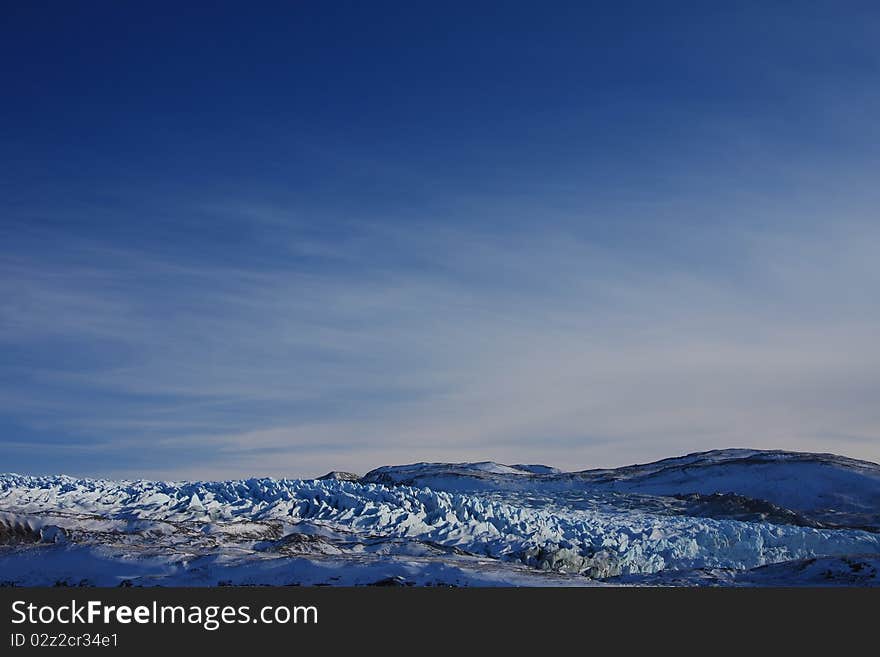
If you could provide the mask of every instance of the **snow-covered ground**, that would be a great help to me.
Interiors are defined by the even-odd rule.
[[[566,473],[540,465],[460,464],[420,464],[379,468],[357,481],[335,476],[317,480],[256,479],[218,482],[116,481],[54,477],[0,475],[0,582],[9,584],[182,585],[255,584],[528,585],[658,584],[662,585],[877,584],[880,561],[880,466],[836,456],[726,449],[615,470]]]

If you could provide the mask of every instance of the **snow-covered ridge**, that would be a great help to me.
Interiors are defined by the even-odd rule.
[[[315,480],[259,478],[208,482],[117,481],[56,476],[0,475],[0,583],[47,585],[56,582],[163,584],[276,583],[366,584],[385,581],[430,584],[574,584],[594,581],[749,585],[762,582],[880,584],[880,466],[837,456],[749,450],[722,450],[617,469],[564,473],[545,466],[482,463],[420,464],[382,467],[361,478],[337,471]]]
[[[619,468],[563,473],[507,473],[502,465],[493,470],[481,463],[479,469],[470,464],[421,463],[401,466],[385,466],[367,473],[362,481],[398,485],[426,486],[436,489],[464,492],[495,491],[528,491],[547,493],[578,490],[668,496],[696,494],[709,495],[717,493],[732,494],[768,502],[790,510],[806,513],[831,525],[867,526],[880,525],[880,465],[835,455],[741,449],[729,449],[697,453],[650,463]]]
[[[497,497],[335,480],[254,479],[219,482],[185,482],[121,481],[0,475],[0,510],[22,516],[49,517],[54,524],[72,531],[103,518],[136,525],[132,531],[143,532],[137,521],[194,523],[204,531],[227,531],[236,524],[273,520],[308,528],[323,526],[365,536],[393,537],[452,547],[471,553],[520,562],[540,568],[580,573],[596,577],[710,567],[743,569],[802,558],[859,554],[880,554],[880,535],[854,530],[821,530],[813,528],[679,516],[660,516],[635,510],[624,513],[572,509],[553,505],[525,506]]]

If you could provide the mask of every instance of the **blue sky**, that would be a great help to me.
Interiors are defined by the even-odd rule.
[[[880,12],[870,3],[494,3],[226,3],[195,6],[33,2],[5,8],[0,34],[3,100],[0,109],[0,470],[143,477],[304,476],[423,460],[544,462],[568,469],[617,465],[725,446],[829,451],[880,461],[880,220],[880,124]]]

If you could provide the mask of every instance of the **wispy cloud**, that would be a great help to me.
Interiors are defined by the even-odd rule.
[[[648,250],[608,248],[573,230],[518,226],[505,235],[464,228],[410,228],[383,224],[361,226],[346,243],[304,239],[282,223],[267,227],[287,255],[269,265],[179,262],[90,243],[56,248],[47,259],[10,255],[1,261],[0,341],[15,357],[4,360],[0,397],[3,413],[48,435],[84,437],[125,455],[139,449],[170,455],[153,473],[189,476],[245,474],[306,475],[335,467],[362,470],[387,462],[439,459],[491,458],[504,461],[547,461],[569,468],[617,464],[692,450],[733,445],[827,450],[880,460],[878,309],[872,302],[880,270],[872,252],[879,236],[875,225],[861,221],[827,222],[814,218],[801,221],[797,230],[754,228],[729,241],[723,231],[696,232],[693,242],[720,261],[679,267],[675,254],[686,260],[696,255],[672,243],[659,263]],[[304,250],[321,261],[301,264],[295,256]],[[170,458],[185,449],[186,460]]]

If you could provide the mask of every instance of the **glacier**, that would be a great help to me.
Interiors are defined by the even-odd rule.
[[[261,478],[208,482],[117,481],[56,476],[0,475],[0,583],[11,585],[83,584],[110,585],[328,584],[431,585],[568,585],[653,584],[662,585],[877,584],[880,544],[876,515],[880,506],[880,466],[835,456],[749,450],[722,450],[620,469],[566,473],[540,465],[462,464],[419,464],[381,467],[360,478],[282,479]]]

